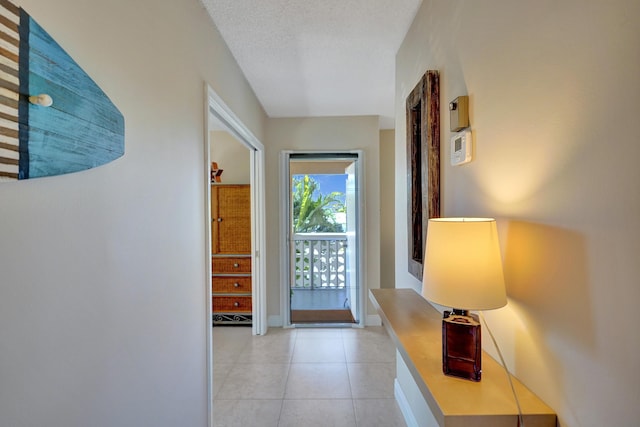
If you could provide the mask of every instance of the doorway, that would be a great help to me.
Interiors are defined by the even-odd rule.
[[[209,131],[217,126],[221,127],[249,150],[249,167],[251,223],[251,244],[250,250],[251,260],[252,328],[252,335],[264,335],[267,331],[265,264],[263,255],[265,251],[265,206],[264,195],[265,191],[264,176],[264,148],[262,144],[214,91],[209,85],[205,85],[206,98],[207,130],[207,137],[205,142],[206,178],[207,183],[205,195],[206,201],[206,248],[207,260],[211,259],[211,199],[210,187],[211,177],[210,135]],[[206,277],[208,301],[208,320],[211,325],[212,314],[211,310],[212,268],[212,263],[207,261]]]
[[[286,213],[287,246],[286,287],[283,291],[288,298],[285,303],[286,317],[285,326],[350,326],[363,324],[360,264],[361,243],[360,224],[361,201],[359,188],[360,152],[317,153],[283,152],[286,179],[283,208]]]

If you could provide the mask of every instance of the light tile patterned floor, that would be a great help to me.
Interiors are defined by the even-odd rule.
[[[340,329],[336,328],[316,329],[292,329],[270,328],[266,336],[252,336],[250,327],[213,327],[214,385],[214,426],[221,427],[406,427],[394,397],[393,388],[395,373],[395,348],[383,327],[369,327],[362,329]]]

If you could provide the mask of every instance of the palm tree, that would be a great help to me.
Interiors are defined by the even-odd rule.
[[[344,212],[345,208],[344,204],[341,199],[344,193],[334,192],[324,196],[320,193],[318,183],[312,178],[305,174],[302,178],[294,178],[293,183],[293,223],[294,232],[344,232],[342,225],[336,222],[334,214],[337,212]],[[317,197],[313,197],[317,191]]]

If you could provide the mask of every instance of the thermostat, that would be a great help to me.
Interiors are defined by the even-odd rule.
[[[454,166],[470,162],[472,159],[472,135],[470,130],[464,130],[453,135],[451,139],[451,165]]]

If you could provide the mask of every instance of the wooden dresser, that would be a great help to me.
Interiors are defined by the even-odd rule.
[[[215,184],[211,186],[212,240],[212,293],[213,325],[232,324],[243,324],[250,325],[252,321],[251,230],[250,211],[250,185],[227,185]]]

